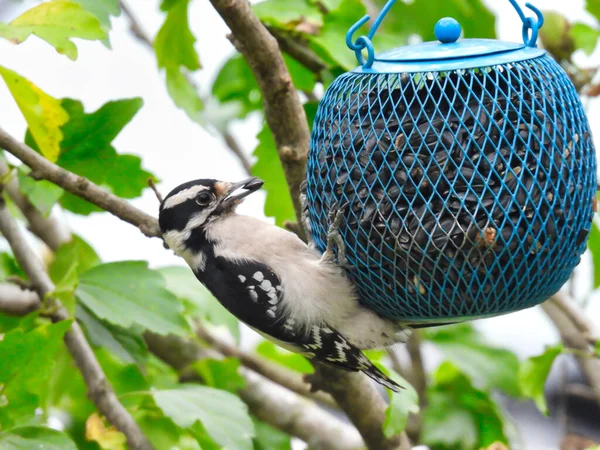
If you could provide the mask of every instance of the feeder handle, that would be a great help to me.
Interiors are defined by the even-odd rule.
[[[515,9],[520,17],[521,21],[523,22],[522,35],[524,44],[529,47],[536,47],[539,29],[544,25],[544,18],[541,11],[530,3],[526,3],[525,6],[536,14],[536,18],[530,17],[526,17],[523,11],[518,4],[516,0],[509,0],[509,1]],[[531,30],[531,36],[529,36],[529,30]]]
[[[374,61],[375,55],[372,39],[384,18],[393,5],[395,4],[396,0],[388,0],[374,22],[367,36],[359,36],[353,43],[352,39],[357,30],[370,20],[370,15],[366,15],[349,28],[346,37],[346,43],[349,48],[354,51],[358,62],[365,68],[371,68]],[[365,48],[367,51],[367,58],[366,61],[362,53],[362,52]]]
[[[395,4],[396,0],[388,0],[374,22],[367,36],[359,36],[353,43],[353,36],[357,30],[369,21],[371,17],[367,14],[350,27],[346,35],[346,43],[349,48],[354,51],[357,61],[366,69],[371,68],[375,58],[375,54],[372,40],[381,23],[393,5]],[[526,17],[516,0],[508,0],[515,9],[523,23],[522,34],[524,44],[529,47],[536,47],[539,29],[544,25],[544,18],[542,12],[530,3],[526,3],[525,6],[536,14],[536,17]],[[362,52],[365,48],[367,51],[367,59],[365,59]],[[531,36],[528,34],[531,29]]]

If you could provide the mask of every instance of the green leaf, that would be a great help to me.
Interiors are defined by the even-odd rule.
[[[253,417],[253,421],[255,430],[254,446],[254,450],[292,450],[291,439],[289,435]]]
[[[347,70],[352,69],[358,65],[354,52],[348,49],[345,39],[348,29],[360,18],[366,14],[366,8],[361,0],[342,0],[336,9],[330,11],[325,17],[323,26],[318,36],[310,36],[309,40],[312,44],[313,49],[325,60],[331,63],[335,63]],[[355,34],[354,39],[362,35],[366,36],[368,31],[365,25]]]
[[[56,282],[64,278],[75,262],[78,275],[101,263],[100,259],[94,249],[85,241],[79,236],[72,234],[71,240],[61,245],[54,255],[54,257],[49,266],[49,273],[52,280]]]
[[[290,73],[294,85],[298,90],[306,92],[313,92],[317,79],[316,75],[311,71],[295,60],[284,53],[283,57],[286,65]]]
[[[97,317],[115,325],[127,328],[136,325],[160,334],[170,334],[185,335],[190,328],[182,316],[183,307],[178,301],[165,287],[165,282],[160,273],[149,269],[146,262],[138,261],[130,261],[104,264],[95,267],[81,274],[79,286],[76,291],[77,298],[87,306]]]
[[[60,152],[60,144],[63,139],[63,133],[60,128],[69,120],[69,115],[61,106],[60,101],[48,95],[28,80],[22,77],[15,72],[0,66],[0,76],[2,76],[26,121],[30,131],[42,155],[54,163],[57,159]]]
[[[240,338],[239,325],[237,318],[227,311],[197,279],[189,268],[181,266],[171,266],[158,269],[165,279],[167,289],[173,293],[180,301],[187,303],[190,314],[197,317],[200,316],[212,324],[218,326],[225,326],[238,343]]]
[[[259,177],[265,181],[264,188],[267,194],[264,211],[265,215],[275,218],[275,221],[278,226],[282,226],[285,220],[294,220],[296,216],[281,162],[278,155],[273,135],[265,123],[262,130],[257,137],[259,142],[254,152],[257,161],[252,168],[252,175]]]
[[[551,368],[557,356],[561,353],[563,349],[562,345],[552,347],[548,347],[543,354],[530,358],[522,364],[519,374],[519,382],[523,395],[534,400],[539,410],[547,416],[548,410],[544,395],[544,386]]]
[[[137,364],[144,367],[148,354],[148,349],[142,335],[143,330],[127,329],[108,323],[97,318],[83,305],[79,305],[77,309],[76,317],[85,327],[89,341],[96,347],[104,347],[123,362],[130,364]]]
[[[18,177],[20,190],[28,199],[34,207],[46,217],[48,217],[53,207],[63,194],[64,190],[58,186],[46,180],[41,180],[37,181],[27,175],[30,171],[24,165],[18,168]]]
[[[594,289],[600,288],[600,230],[595,222],[592,222],[592,228],[589,236],[588,243],[588,247],[592,254],[593,269],[594,277]]]
[[[253,424],[248,414],[247,406],[237,397],[227,392],[203,386],[191,386],[171,390],[153,391],[152,394],[158,406],[164,413],[168,417],[180,427],[187,430],[199,422],[217,444],[230,450],[252,450]]]
[[[391,399],[385,413],[385,419],[383,425],[384,435],[389,438],[402,432],[405,430],[410,413],[416,414],[420,411],[419,402],[419,397],[416,391],[410,383],[395,372],[391,372],[387,374],[395,381],[406,389],[398,393],[390,391]]]
[[[433,343],[444,355],[448,359],[458,366],[466,374],[470,377],[478,388],[485,390],[497,388],[512,396],[519,396],[520,392],[518,380],[519,360],[515,354],[505,349],[489,346],[478,332],[469,324],[460,324],[442,328],[426,330],[423,337]]]
[[[267,359],[298,372],[309,374],[314,372],[314,368],[306,358],[299,354],[288,351],[280,347],[269,341],[262,341],[256,348],[257,353]]]
[[[599,21],[600,21],[600,0],[586,0],[586,10],[591,14]]]
[[[105,29],[109,29],[111,24],[110,21],[110,16],[118,17],[121,11],[119,4],[119,0],[72,0],[74,1],[93,14],[98,18]]]
[[[62,167],[86,178],[95,183],[106,187],[115,194],[125,198],[137,198],[147,186],[147,180],[153,175],[142,169],[140,159],[136,156],[117,153],[111,143],[122,130],[132,119],[144,103],[139,97],[108,102],[96,111],[91,113],[85,113],[81,102],[69,99],[63,99],[61,105],[68,112],[70,119],[62,128],[64,135],[57,164]],[[69,193],[65,193],[59,202],[63,207],[75,213],[86,214],[102,209]],[[26,142],[36,150],[37,147],[30,136],[26,136]]]
[[[557,61],[564,60],[570,61],[572,53],[575,51],[575,43],[570,34],[571,25],[567,19],[561,14],[555,11],[543,11],[544,17],[544,25],[539,31],[539,36],[542,42],[543,46]]]
[[[239,373],[240,361],[234,358],[226,358],[221,360],[209,359],[203,359],[196,362],[192,365],[193,369],[200,375],[205,384],[211,387],[224,390],[235,393],[247,386],[244,379]]]
[[[570,31],[570,35],[573,39],[575,43],[575,47],[584,50],[585,53],[589,55],[593,52],[596,47],[597,42],[600,35],[600,30],[593,28],[588,25],[581,23],[577,23],[573,25]]]
[[[144,434],[150,441],[156,449],[172,449],[176,448],[180,441],[180,431],[170,419],[162,417],[155,417],[158,415],[152,411],[147,412],[144,408],[142,416],[138,415],[136,421]]]
[[[166,19],[158,33],[155,40],[154,45],[157,57],[157,61],[160,68],[175,67],[182,66],[192,71],[194,71],[200,68],[200,62],[197,54],[194,48],[194,44],[196,40],[189,28],[188,17],[188,8],[189,0],[178,0],[169,9]]]
[[[138,408],[140,404],[147,400],[146,396],[138,394],[145,393],[151,386],[139,367],[136,364],[124,363],[106,348],[96,349],[95,353],[106,375],[117,395],[122,396],[125,394],[136,394],[138,395],[129,395],[122,398],[123,405],[132,409]]]
[[[421,443],[433,448],[472,450],[489,447],[494,442],[507,442],[505,431],[504,420],[498,407],[489,394],[474,387],[468,377],[460,371],[458,367],[449,362],[445,362],[438,369],[433,377],[433,383],[428,390],[428,405],[423,412],[423,421],[421,433]]]
[[[118,155],[110,171],[107,172],[105,181],[106,185],[110,186],[113,193],[118,196],[129,199],[141,196],[143,190],[148,184],[149,179],[157,181],[153,174],[145,170],[141,167],[142,161],[140,157],[134,155],[124,154]]]
[[[188,71],[192,72],[200,69],[200,61],[194,48],[195,38],[190,30],[188,18],[188,10],[189,0],[180,0],[162,4],[161,8],[168,7],[167,16],[155,39],[154,46],[159,68],[165,69],[166,75],[168,92],[177,106],[185,111],[191,119],[197,122],[201,121],[202,102],[195,87],[190,82],[187,76]]]
[[[596,356],[600,358],[600,341],[596,341],[594,348],[595,348],[595,352]]]
[[[100,40],[105,39],[107,35],[98,18],[93,14],[85,10],[81,5],[68,1],[57,1],[45,2],[30,9],[7,25],[0,23],[0,36],[14,43],[19,44],[26,40],[32,34],[44,40],[54,47],[59,53],[64,54],[72,60],[77,59],[77,48],[71,39],[76,38],[91,40]]]
[[[183,109],[190,119],[197,123],[204,124],[204,116],[202,113],[204,109],[204,105],[198,93],[197,87],[192,84],[189,77],[179,69],[174,67],[170,67],[166,69],[166,78],[167,90],[177,107]]]
[[[8,253],[4,252],[0,252],[0,279],[5,280],[10,276],[18,276],[25,279],[26,277],[24,273],[17,263],[13,256]]]
[[[264,23],[286,29],[294,29],[301,24],[309,24],[314,27],[318,27],[322,25],[322,16],[315,2],[304,0],[266,0],[254,5],[253,9],[255,13],[259,18]]]
[[[488,8],[483,0],[446,0],[442,2],[432,2],[428,0],[415,0],[410,2],[397,2],[386,17],[382,25],[383,34],[394,34],[396,38],[395,46],[404,45],[407,41],[408,37],[414,34],[421,36],[424,41],[436,41],[434,27],[438,20],[444,17],[453,17],[461,24],[465,38],[496,38],[495,16]],[[383,6],[385,0],[376,0],[377,5]],[[374,41],[376,52],[380,51],[377,46],[377,36]],[[478,20],[472,20],[475,16]],[[360,35],[356,34],[355,38]]]
[[[64,433],[45,427],[22,427],[9,430],[0,434],[0,448],[3,450],[77,450],[75,443]]]
[[[240,113],[239,118],[244,118],[251,112],[262,109],[263,102],[261,92],[249,66],[243,56],[236,54],[226,61],[220,70],[212,86],[212,95],[218,99],[220,103],[240,104]]]
[[[3,406],[0,410],[0,428],[6,428],[22,418],[32,416],[39,403],[39,397],[46,388],[47,374],[51,371],[54,364],[54,354],[62,345],[62,338],[71,324],[70,320],[52,324],[45,324],[27,332],[17,328],[6,333],[0,343],[0,398],[0,402]]]

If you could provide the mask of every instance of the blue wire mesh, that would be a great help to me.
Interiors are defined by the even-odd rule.
[[[533,306],[553,295],[567,280],[584,251],[591,226],[596,185],[595,153],[587,121],[579,97],[564,71],[552,58],[544,56],[527,61],[484,68],[444,72],[389,74],[346,73],[335,80],[322,99],[314,124],[307,173],[307,203],[313,238],[320,249],[325,250],[331,205],[347,205],[341,230],[350,267],[346,272],[356,285],[362,302],[386,317],[422,322],[439,322],[495,315]]]

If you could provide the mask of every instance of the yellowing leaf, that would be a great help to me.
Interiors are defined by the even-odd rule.
[[[86,421],[86,439],[90,441],[95,441],[104,450],[126,450],[126,438],[124,434],[118,431],[112,426],[106,427],[103,421],[97,413],[93,413]]]
[[[0,73],[19,107],[42,154],[52,162],[56,161],[60,152],[60,143],[64,136],[59,128],[68,121],[69,117],[67,112],[62,108],[60,101],[48,95],[31,82],[13,71],[0,66]]]
[[[85,10],[81,5],[68,1],[54,1],[43,3],[30,9],[8,24],[0,24],[0,36],[5,38],[16,44],[20,44],[33,34],[44,40],[54,47],[57,51],[73,60],[77,59],[77,48],[71,39],[78,38],[89,40],[98,40],[105,39],[107,35],[98,18],[93,14]]]

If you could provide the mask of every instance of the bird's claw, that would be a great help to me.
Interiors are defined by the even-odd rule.
[[[321,258],[321,261],[334,261],[334,246],[337,247],[337,264],[342,267],[347,267],[348,265],[347,259],[345,253],[345,245],[342,237],[339,232],[339,228],[342,222],[344,215],[349,203],[344,204],[343,206],[338,208],[338,203],[334,202],[330,207],[329,216],[329,221],[330,225],[327,234],[327,244],[326,249]]]

